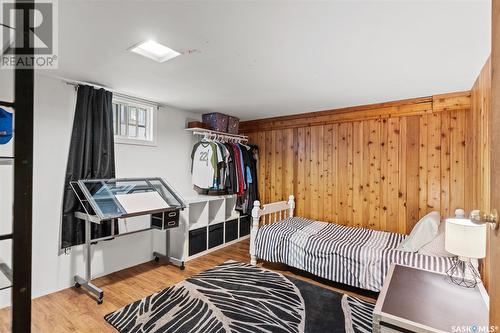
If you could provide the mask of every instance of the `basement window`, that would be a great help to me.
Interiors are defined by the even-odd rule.
[[[154,134],[154,127],[156,118],[157,106],[151,104],[147,104],[135,101],[131,99],[119,98],[113,97],[113,120],[115,143],[128,144],[151,145],[155,145]]]

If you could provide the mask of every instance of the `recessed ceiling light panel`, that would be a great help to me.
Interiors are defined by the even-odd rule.
[[[128,50],[161,63],[170,60],[182,54],[161,44],[157,42],[152,40],[146,41],[133,46]]]

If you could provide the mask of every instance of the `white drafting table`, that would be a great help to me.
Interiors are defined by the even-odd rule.
[[[125,178],[123,179],[103,179],[81,180],[70,183],[72,188],[84,211],[74,212],[77,218],[85,221],[85,278],[75,274],[74,280],[76,287],[83,287],[96,297],[98,305],[103,302],[103,291],[91,283],[91,245],[104,240],[110,240],[120,236],[152,229],[166,230],[166,254],[156,252],[152,253],[156,261],[162,258],[184,269],[184,263],[169,257],[169,229],[179,227],[179,212],[187,206],[182,198],[171,185],[161,178]],[[114,222],[118,220],[141,215],[151,215],[151,227],[127,233],[117,234]],[[111,222],[111,235],[91,240],[91,223],[99,224],[103,222]]]

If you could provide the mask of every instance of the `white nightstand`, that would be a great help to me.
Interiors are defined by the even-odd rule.
[[[488,327],[488,296],[482,284],[478,284],[475,288],[465,288],[451,283],[445,274],[427,271],[405,266],[392,264],[386,278],[375,307],[373,319],[373,332],[464,332],[468,332],[467,328],[473,329],[469,332],[480,332]],[[474,330],[475,325],[478,329]]]

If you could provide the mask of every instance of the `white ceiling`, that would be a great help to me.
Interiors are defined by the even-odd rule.
[[[46,74],[95,83],[175,107],[197,112],[220,111],[247,119],[252,119],[408,98],[469,89],[490,53],[490,1],[280,1],[103,1],[59,0],[59,69]],[[185,54],[162,64],[126,51],[131,45],[151,38]]]

